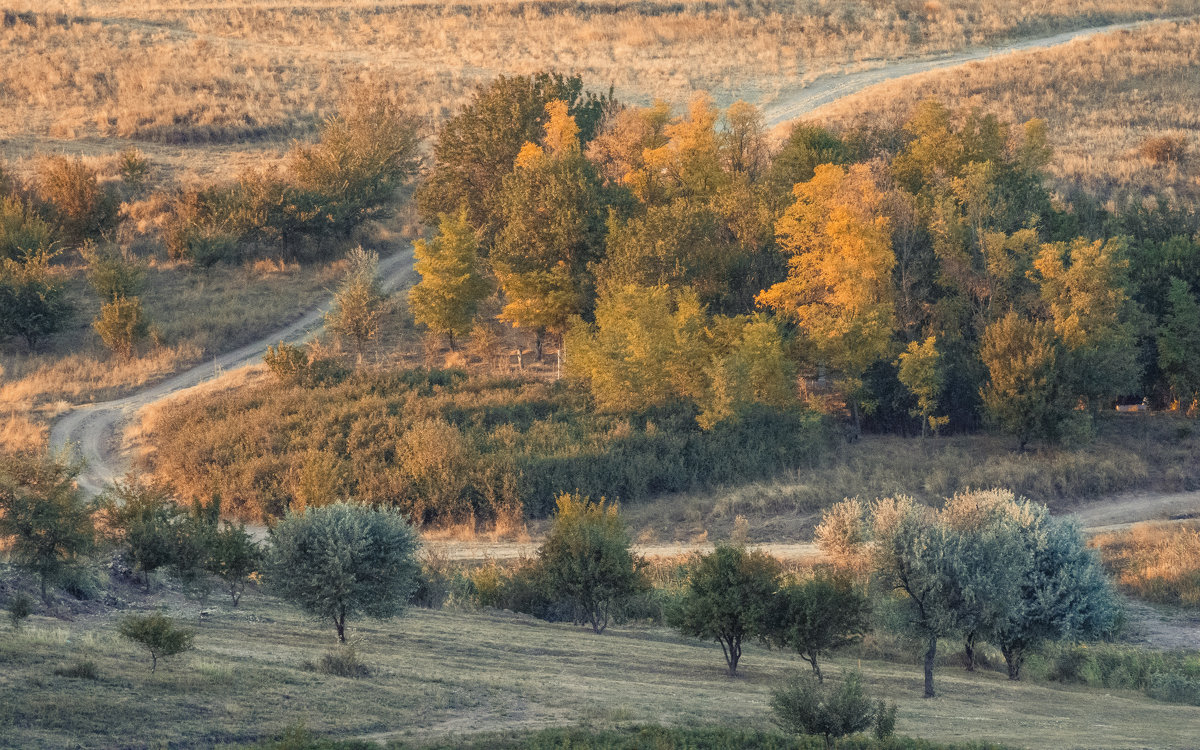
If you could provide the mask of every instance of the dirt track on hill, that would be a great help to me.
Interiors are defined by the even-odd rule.
[[[128,466],[120,444],[122,426],[144,407],[211,380],[228,371],[259,362],[266,347],[281,341],[294,343],[306,340],[317,332],[330,302],[326,300],[295,322],[240,348],[142,389],[122,399],[76,407],[58,419],[51,429],[50,444],[53,449],[73,448],[88,462],[79,479],[82,488],[90,494],[98,493],[114,479],[123,475]],[[1025,50],[1044,49],[1090,36],[1170,21],[1169,19],[1113,24],[1011,42],[1003,45],[975,48],[943,56],[883,63],[873,69],[823,76],[804,87],[785,94],[783,100],[766,107],[764,115],[769,126],[778,125],[812,112],[827,104],[879,83]],[[387,290],[398,290],[412,273],[411,248],[404,248],[381,261],[380,272]]]

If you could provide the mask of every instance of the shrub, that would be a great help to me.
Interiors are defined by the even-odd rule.
[[[335,385],[343,381],[350,373],[337,359],[319,357],[297,346],[280,341],[277,347],[268,346],[263,359],[269,370],[284,384],[309,388],[314,387]]]
[[[860,674],[851,671],[836,687],[825,687],[812,675],[797,675],[782,687],[772,692],[771,704],[777,725],[793,734],[814,734],[823,736],[828,746],[831,739],[862,731],[873,725],[878,710],[863,693]]]
[[[143,646],[152,657],[152,672],[156,671],[157,661],[161,658],[165,658],[185,652],[193,648],[194,632],[178,627],[173,619],[160,611],[149,615],[130,615],[120,621],[118,631],[121,636]]]
[[[8,603],[7,608],[7,612],[8,618],[14,630],[19,629],[24,620],[32,614],[33,601],[29,596],[22,592],[12,597]]]
[[[87,278],[101,300],[108,301],[126,297],[133,298],[140,294],[144,286],[145,270],[134,259],[124,256],[112,246],[99,246],[90,242],[85,244],[79,251],[87,265]]]
[[[615,608],[619,608],[634,595],[648,586],[641,570],[645,563],[630,552],[630,540],[615,504],[607,505],[605,498],[596,503],[577,494],[563,494],[558,501],[558,511],[538,553],[544,584],[548,590],[572,604],[577,618],[589,623],[596,634],[603,633]]]
[[[84,164],[78,157],[73,160],[62,155],[43,158],[37,165],[39,197],[51,206],[66,239],[72,242],[80,242],[88,238],[96,238],[116,225],[118,203],[114,194],[99,184],[96,171]]]
[[[53,671],[54,675],[59,676],[78,679],[99,680],[99,673],[96,663],[90,660],[77,661],[70,665],[57,667]]]
[[[149,587],[150,573],[170,563],[174,552],[175,525],[182,519],[183,511],[170,496],[166,488],[145,483],[134,477],[130,477],[123,481],[118,481],[99,498],[99,513],[110,543],[114,544],[135,573],[140,573],[144,584]]]
[[[244,524],[236,524],[226,521],[222,528],[216,529],[210,539],[210,554],[206,563],[206,570],[222,581],[234,607],[238,606],[248,581],[253,574],[259,571],[264,559],[264,551],[247,531]]]
[[[55,254],[47,250],[34,253],[27,252],[20,260],[0,258],[0,337],[11,336],[21,337],[32,352],[41,340],[63,329],[73,311],[60,286],[52,280],[49,265]]]
[[[316,670],[324,674],[348,678],[362,678],[370,675],[370,670],[361,660],[354,645],[348,644],[326,652],[316,666]]]
[[[0,260],[16,260],[31,254],[49,251],[54,241],[54,228],[19,195],[0,195]]]
[[[418,543],[417,534],[398,511],[337,503],[298,514],[291,512],[275,527],[267,562],[268,584],[280,596],[322,621],[333,621],[339,642],[345,643],[346,618],[361,614],[376,618],[392,617],[402,612],[415,588],[419,567],[415,559]]]
[[[873,730],[874,735],[877,740],[883,741],[891,738],[894,734],[898,710],[898,706],[894,703],[888,704],[881,700],[878,704],[876,708]]]
[[[1152,678],[1145,692],[1151,697],[1162,701],[1196,706],[1200,706],[1200,676],[1189,676],[1175,672],[1155,674]]]
[[[1143,142],[1137,151],[1142,157],[1157,164],[1178,163],[1186,156],[1188,149],[1188,143],[1185,137],[1179,136],[1169,136],[1164,135],[1149,138]]]
[[[93,327],[105,345],[120,358],[128,360],[133,356],[138,345],[149,336],[149,322],[143,313],[140,299],[136,297],[119,297],[101,305],[99,316],[93,321]]]
[[[378,263],[378,253],[364,251],[360,246],[348,255],[350,267],[334,299],[333,306],[325,316],[326,328],[337,337],[351,341],[360,357],[365,344],[376,336],[383,311],[384,296],[380,287],[377,273]]]
[[[130,148],[121,152],[118,158],[118,166],[123,182],[130,188],[136,191],[144,186],[150,171],[150,163],[138,149]]]

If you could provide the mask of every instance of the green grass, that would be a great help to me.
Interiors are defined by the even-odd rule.
[[[72,623],[33,617],[24,629],[0,636],[0,745],[14,747],[204,746],[253,743],[274,738],[301,722],[315,735],[382,742],[458,744],[482,733],[527,732],[553,727],[616,729],[645,724],[686,727],[724,725],[735,731],[772,731],[768,691],[802,664],[794,657],[753,645],[746,647],[743,677],[729,679],[717,645],[684,640],[663,629],[615,628],[601,637],[571,626],[498,613],[416,610],[394,622],[352,622],[352,636],[371,675],[356,680],[322,674],[305,668],[334,644],[333,627],[318,626],[276,602],[251,594],[237,610],[210,601],[210,617],[201,624],[191,603],[174,612],[198,628],[195,651],[168,660],[152,675],[143,653],[114,634],[118,614],[82,616]],[[842,658],[831,660],[827,673],[858,666],[872,694],[900,704],[897,733],[943,742],[973,740],[1040,748],[1184,747],[1200,733],[1200,708],[1154,702],[1132,691],[1099,690],[1078,686],[1011,683],[995,672],[970,674],[948,667],[938,671],[939,698],[923,701],[918,666]],[[55,670],[78,661],[94,662],[95,680],[55,675]]]

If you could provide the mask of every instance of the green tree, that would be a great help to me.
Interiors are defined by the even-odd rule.
[[[1158,363],[1171,389],[1172,395],[1185,411],[1200,398],[1200,306],[1186,281],[1172,277],[1168,297],[1169,310],[1157,332]]]
[[[67,242],[78,243],[89,238],[96,238],[115,227],[118,213],[118,201],[112,190],[99,184],[97,171],[86,165],[80,157],[50,156],[39,160],[36,166],[37,176],[37,190],[39,197],[49,205]]]
[[[576,494],[562,494],[557,501],[557,513],[538,554],[542,574],[547,590],[569,602],[597,634],[602,633],[608,624],[612,612],[648,586],[641,569],[644,563],[630,552],[630,540],[615,504],[607,504],[604,498],[596,502]]]
[[[414,245],[415,269],[422,278],[409,292],[409,305],[416,322],[448,336],[450,347],[454,350],[454,336],[470,330],[479,305],[491,292],[490,284],[481,272],[475,231],[469,222],[465,210],[455,215],[443,215],[440,220],[438,237],[429,243],[419,239]]]
[[[102,304],[99,315],[93,322],[93,327],[105,345],[115,354],[125,360],[132,358],[139,344],[149,336],[150,326],[148,318],[144,315],[140,299],[136,297],[118,297]]]
[[[556,100],[567,103],[567,113],[579,127],[580,141],[586,143],[595,136],[606,113],[615,108],[611,97],[585,92],[581,77],[542,72],[529,76],[500,76],[478,87],[472,101],[458,114],[447,120],[439,131],[434,147],[434,163],[431,175],[418,192],[418,202],[424,219],[430,223],[442,214],[454,214],[465,206],[470,224],[478,230],[482,255],[489,255],[495,237],[505,223],[503,211],[509,189],[501,184],[513,170],[518,155],[525,144],[539,141],[548,117],[545,105]]]
[[[729,676],[736,675],[744,639],[761,634],[766,615],[779,586],[780,567],[776,559],[762,551],[749,552],[738,546],[719,546],[711,553],[698,557],[689,568],[686,589],[676,607],[668,612],[668,623],[685,635],[718,641],[723,649]]]
[[[545,333],[564,333],[570,316],[582,312],[589,303],[592,283],[588,266],[599,257],[602,249],[605,209],[599,178],[590,162],[582,155],[577,127],[564,101],[553,101],[546,105],[548,116],[542,146],[527,143],[517,157],[513,171],[504,179],[500,215],[500,228],[490,257],[506,301],[499,318],[517,327],[530,329],[535,332],[539,360]]]
[[[92,509],[74,482],[82,466],[62,455],[27,455],[0,456],[0,539],[7,542],[10,559],[15,566],[38,576],[43,600],[48,603],[48,585],[78,564],[94,547],[96,533],[92,517]]]
[[[325,317],[327,329],[340,339],[350,339],[360,360],[365,345],[376,336],[382,316],[385,297],[380,287],[377,272],[379,254],[357,247],[348,254],[349,267],[334,299],[333,305]]]
[[[266,567],[268,585],[277,594],[319,620],[334,622],[339,642],[345,643],[346,619],[359,615],[382,619],[401,613],[415,588],[420,569],[415,556],[419,542],[415,531],[397,510],[336,503],[298,513],[289,512],[273,529]]]
[[[935,415],[944,382],[944,374],[940,367],[941,355],[936,346],[937,342],[936,337],[931,336],[922,342],[910,342],[906,350],[900,354],[897,362],[898,368],[898,379],[917,399],[917,406],[910,411],[910,415],[921,419],[923,437],[931,427],[935,433],[948,422],[948,417]]]
[[[868,629],[869,604],[866,595],[856,588],[848,578],[819,572],[812,577],[783,586],[776,595],[767,615],[764,634],[768,641],[777,646],[794,650],[809,663],[818,681],[824,680],[817,660],[821,653],[848,645],[859,639]]]
[[[226,521],[212,535],[210,552],[206,566],[207,571],[221,580],[230,597],[234,608],[238,606],[250,577],[263,567],[264,553],[262,548],[246,529],[245,524]]]
[[[140,573],[144,584],[149,587],[150,573],[171,563],[174,548],[175,526],[184,513],[165,487],[146,483],[130,475],[123,481],[118,481],[99,498],[99,516],[110,543],[114,544],[135,573]]]
[[[795,203],[786,210],[776,227],[781,251],[788,257],[788,277],[760,294],[757,301],[798,323],[818,362],[837,374],[851,406],[856,428],[859,424],[862,377],[870,365],[886,356],[896,327],[891,277],[896,260],[892,245],[889,219],[881,214],[883,196],[866,165],[855,165],[847,170],[833,165],[820,166],[812,180],[795,186]]]
[[[179,654],[193,649],[195,632],[178,626],[172,618],[161,612],[156,612],[148,615],[130,615],[123,618],[119,624],[118,631],[121,636],[142,646],[148,651],[152,659],[152,672],[156,671],[157,660]]]
[[[865,730],[876,720],[877,708],[863,692],[861,676],[858,672],[849,672],[838,686],[831,688],[823,686],[819,680],[809,675],[796,675],[783,686],[772,691],[771,704],[777,725],[794,734],[823,736],[827,747],[832,747],[832,739]]]
[[[1127,291],[1130,285],[1123,243],[1115,240],[1093,242],[1081,237],[1072,242],[1045,245],[1034,263],[1044,302],[1058,338],[1062,343],[1066,361],[1063,370],[1067,386],[1073,394],[1086,400],[1095,413],[1119,395],[1136,392],[1141,376],[1138,341],[1139,314]]]
[[[1060,346],[1050,324],[1025,319],[1014,312],[1010,313],[990,326],[984,333],[980,355],[990,375],[982,394],[985,408],[990,418],[1003,429],[1016,437],[1021,451],[1035,438],[1054,439],[1059,435],[1061,426],[1068,416],[1072,405],[1062,383]]]
[[[27,255],[51,251],[54,241],[54,229],[22,196],[15,194],[3,194],[3,185],[0,183],[0,261],[9,260],[19,260]]]
[[[1009,678],[1018,681],[1026,656],[1050,641],[1091,639],[1111,634],[1118,619],[1118,604],[1110,581],[1093,550],[1089,548],[1079,529],[1072,522],[1053,518],[1045,507],[1025,500],[1014,502],[1010,500],[1010,523],[1015,525],[1028,564],[1018,568],[1020,586],[1017,599],[1002,610],[986,637],[999,647],[1006,661]]]
[[[766,179],[774,204],[782,207],[793,198],[794,185],[808,182],[814,177],[817,167],[827,164],[846,165],[851,161],[852,151],[836,134],[819,126],[798,122],[792,128],[786,141],[772,159]]]
[[[48,251],[40,251],[35,253],[28,253],[20,260],[0,259],[0,336],[17,336],[23,339],[30,350],[36,349],[38,343],[62,329],[73,312],[61,286],[52,279],[49,265],[55,254]]]

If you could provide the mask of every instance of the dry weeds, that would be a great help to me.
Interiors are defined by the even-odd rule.
[[[723,104],[737,97],[766,104],[783,89],[840,66],[953,50],[1013,37],[1118,21],[1197,12],[1196,0],[1068,0],[1030,4],[1016,0],[886,0],[765,0],[755,3],[733,0],[502,1],[453,3],[226,0],[15,0],[0,20],[0,91],[13,105],[0,112],[0,132],[10,159],[40,150],[94,150],[97,143],[137,140],[151,159],[186,169],[221,171],[224,158],[240,162],[257,148],[275,149],[290,137],[303,134],[330,112],[347,82],[364,78],[390,80],[407,92],[422,114],[436,121],[463,104],[476,84],[499,73],[526,73],[549,68],[581,73],[590,86],[615,88],[620,96],[641,102],[655,96],[681,102],[695,89],[711,90]]]
[[[1109,33],[1048,50],[1021,53],[880,85],[829,106],[813,115],[816,119],[839,124],[899,125],[919,100],[935,97],[955,107],[976,106],[1009,121],[1046,119],[1056,156],[1049,169],[1060,187],[1077,186],[1117,203],[1156,193],[1193,201],[1200,197],[1200,109],[1196,105],[1200,84],[1200,21],[1184,23],[1157,24],[1140,30]],[[1165,138],[1173,142],[1167,158],[1153,145]]]

